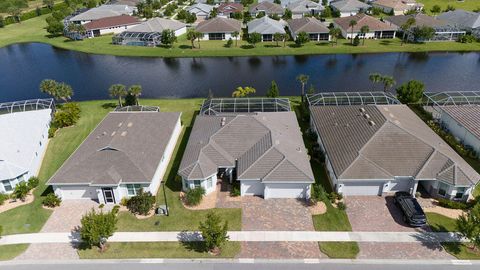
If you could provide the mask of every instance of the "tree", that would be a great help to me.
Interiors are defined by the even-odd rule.
[[[15,187],[13,194],[16,199],[19,199],[24,202],[27,195],[30,190],[26,182],[19,182]]]
[[[19,7],[15,6],[11,6],[7,9],[7,13],[11,15],[14,19],[15,22],[19,23],[21,22],[20,17],[21,13],[21,9]]]
[[[405,40],[406,32],[410,30],[410,29],[416,22],[415,18],[413,17],[409,17],[406,22],[400,26],[401,30],[402,30],[403,34],[401,42],[401,46],[403,46],[404,40]]]
[[[41,92],[44,93],[48,94],[57,100],[62,100],[67,103],[69,99],[70,100],[73,95],[73,90],[71,86],[62,82],[62,83],[57,82],[54,80],[49,79],[45,79],[40,83],[40,87],[39,87]]]
[[[109,89],[109,95],[113,98],[117,97],[118,99],[119,106],[122,107],[122,97],[126,96],[127,95],[126,86],[121,84],[113,84]]]
[[[322,18],[328,18],[332,17],[332,9],[328,6],[327,5],[324,9],[324,10],[321,11],[320,16]]]
[[[425,26],[420,26],[422,27],[416,26],[418,27],[414,27],[412,31],[414,38],[414,40],[418,42],[422,42],[427,41],[433,38],[435,34],[435,30],[431,27]]]
[[[337,28],[331,28],[329,32],[330,36],[334,39],[335,43],[335,45],[338,45],[338,40],[341,35],[341,29]],[[332,45],[333,47],[333,42]]]
[[[300,82],[301,86],[301,98],[303,104],[305,91],[305,86],[307,83],[309,79],[309,76],[304,74],[299,74],[296,78],[297,81]]]
[[[372,82],[373,86],[372,85],[372,90],[374,90],[375,86],[375,84],[381,82],[382,78],[382,75],[378,73],[371,73],[369,76],[369,80]]]
[[[256,93],[256,89],[252,87],[246,86],[248,87],[237,87],[235,91],[232,93],[232,97],[239,98],[248,96],[248,95]]]
[[[307,33],[303,31],[302,31],[298,33],[296,38],[295,40],[295,44],[300,47],[304,44],[308,42],[309,42],[309,37]]]
[[[69,25],[68,23],[67,30],[68,32],[73,33],[80,34],[78,35],[84,36],[86,32],[84,25],[80,24],[70,23]],[[63,26],[63,23],[62,24]]]
[[[154,196],[149,192],[144,192],[143,189],[140,189],[137,194],[129,199],[126,206],[129,211],[135,215],[142,215],[147,216],[153,208],[156,201],[155,196]]]
[[[194,42],[197,38],[197,33],[194,28],[189,28],[187,32],[187,36],[186,34],[187,40],[189,40],[191,43],[192,49],[196,48],[195,47]]]
[[[59,21],[55,20],[47,20],[50,18],[54,18],[50,16],[46,18],[47,22],[47,26],[46,31],[51,34],[54,35],[60,35],[63,33],[64,27],[63,23]]]
[[[218,215],[213,212],[209,212],[206,217],[205,222],[200,222],[199,230],[201,231],[202,237],[204,241],[206,248],[213,253],[218,254],[220,250],[221,246],[229,240],[229,236],[227,235],[228,229],[228,221],[225,221],[222,226],[222,220]]]
[[[286,8],[282,17],[285,21],[286,20],[292,19],[292,12],[291,10],[287,8],[287,10]]]
[[[360,40],[358,35],[357,34],[353,40],[353,46],[358,46],[360,44]]]
[[[435,15],[441,12],[441,7],[438,5],[434,5],[431,9],[430,11]]]
[[[54,0],[44,0],[42,1],[44,5],[46,5],[48,9],[52,10],[54,6]]]
[[[128,94],[132,95],[135,99],[135,103],[138,107],[139,103],[139,96],[141,95],[142,91],[142,86],[140,85],[131,85],[128,90]]]
[[[260,33],[254,32],[252,33],[250,33],[248,37],[248,43],[252,44],[255,48],[256,47],[256,43],[261,42],[262,40],[262,35]]]
[[[277,83],[273,80],[271,83],[270,89],[267,91],[266,96],[271,98],[275,98],[279,96],[279,89]]]
[[[424,91],[424,84],[421,82],[416,80],[412,80],[408,82],[403,84],[399,87],[396,89],[397,95],[398,100],[405,104],[417,103],[418,102],[422,99]]]
[[[477,251],[480,246],[480,203],[476,203],[474,207],[469,210],[466,215],[461,215],[457,220],[456,224],[458,232],[464,237],[469,240],[473,247],[474,251]]]
[[[88,0],[86,3],[87,8],[93,8],[97,6],[97,1],[95,0]]]
[[[357,21],[355,20],[351,20],[349,23],[349,27],[351,27],[351,43],[353,46],[353,40],[354,26],[357,25]]]
[[[235,47],[237,47],[238,42],[238,38],[240,35],[239,31],[236,31],[232,32],[231,36],[235,38]]]
[[[383,82],[384,86],[384,92],[388,92],[392,86],[393,87],[396,83],[396,82],[392,76],[383,76],[381,80]]]
[[[285,39],[285,35],[282,33],[276,32],[275,34],[274,32],[273,39],[276,43],[277,48],[279,45],[279,41],[283,41]]]
[[[210,11],[209,18],[213,18],[217,17],[218,13],[218,9],[215,7]]]
[[[56,92],[57,82],[54,80],[49,79],[45,79],[43,80],[42,80],[39,87],[41,92],[44,93],[54,96],[55,90]]]
[[[106,212],[101,211],[97,212],[93,209],[88,213],[81,218],[81,222],[80,235],[82,240],[86,245],[90,247],[94,246],[98,246],[102,252],[105,250],[105,245],[108,238],[113,235],[116,230],[117,216],[116,218],[117,211],[115,207],[112,211]]]
[[[363,37],[362,46],[365,44],[366,35],[370,30],[368,25],[365,25],[361,27],[360,30],[361,33]]]
[[[178,41],[174,31],[169,29],[166,29],[162,31],[161,38],[161,43],[168,47],[172,47],[174,42]]]

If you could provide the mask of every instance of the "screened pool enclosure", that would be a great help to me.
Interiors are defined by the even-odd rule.
[[[161,45],[161,32],[134,32],[126,31],[112,37],[112,43],[117,45],[138,46],[146,46],[153,47]]]

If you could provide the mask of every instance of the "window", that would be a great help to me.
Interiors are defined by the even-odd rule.
[[[13,190],[11,184],[9,180],[3,180],[2,183],[4,187],[4,190],[7,192],[9,192]]]
[[[195,188],[201,187],[201,181],[199,180],[195,180],[193,181],[194,185],[194,189]]]
[[[445,198],[447,191],[448,187],[447,185],[443,183],[439,183],[438,188],[438,193],[440,196],[444,196]]]
[[[455,199],[462,199],[464,195],[465,191],[465,188],[457,188],[456,195],[455,194]]]
[[[186,180],[184,180],[184,188],[186,191],[189,187],[189,182]]]
[[[139,184],[128,184],[126,186],[127,188],[127,192],[128,196],[134,196],[138,194],[141,188],[141,185]]]
[[[209,40],[224,40],[225,38],[225,33],[209,33],[208,36],[209,36]]]

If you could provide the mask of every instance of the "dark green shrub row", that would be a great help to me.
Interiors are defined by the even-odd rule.
[[[438,198],[439,205],[442,207],[453,209],[460,209],[464,210],[468,208],[467,204],[466,203],[453,201],[446,199],[440,198],[439,200]]]

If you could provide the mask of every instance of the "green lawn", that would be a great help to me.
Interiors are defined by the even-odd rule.
[[[101,254],[97,248],[83,250],[79,250],[78,253],[81,259],[112,259],[135,258],[234,258],[240,251],[240,242],[227,242],[224,246],[220,255],[214,256],[204,251],[204,247],[203,242],[186,243],[172,242],[154,242],[152,243],[109,243],[106,251]]]
[[[29,244],[17,244],[15,245],[1,245],[0,248],[0,261],[9,260],[13,259],[27,249],[28,245]]]
[[[225,41],[200,41],[201,49],[192,49],[189,41],[183,36],[179,37],[179,42],[175,44],[173,48],[158,48],[130,46],[111,45],[111,36],[107,36],[79,41],[71,41],[63,37],[49,38],[45,30],[46,24],[44,15],[23,22],[19,24],[10,25],[0,30],[0,47],[23,42],[38,42],[47,43],[60,48],[80,51],[90,53],[124,56],[178,57],[234,56],[284,55],[328,54],[339,53],[364,53],[387,52],[413,52],[436,51],[480,51],[480,43],[464,44],[456,42],[435,42],[424,44],[406,44],[401,47],[399,39],[387,40],[367,40],[365,46],[353,47],[345,40],[340,40],[338,46],[331,46],[325,43],[315,43],[311,42],[299,48],[295,47],[292,42],[288,42],[286,47],[281,46],[276,47],[274,43],[260,43],[254,48],[243,41],[238,41],[238,47],[225,48]]]
[[[418,0],[419,3],[423,3],[425,5],[425,9],[427,13],[427,14],[431,14],[431,9],[434,5],[438,5],[441,7],[442,11],[444,11],[448,5],[455,7],[457,9],[461,9],[471,11],[475,10],[480,8],[480,1],[476,0],[467,0],[463,1],[453,0]]]
[[[356,258],[356,257],[360,250],[358,244],[355,242],[319,242],[319,246],[320,250],[330,258],[343,259],[351,259]]]
[[[433,231],[440,232],[452,232],[456,231],[456,220],[437,213],[426,213],[428,222]]]

